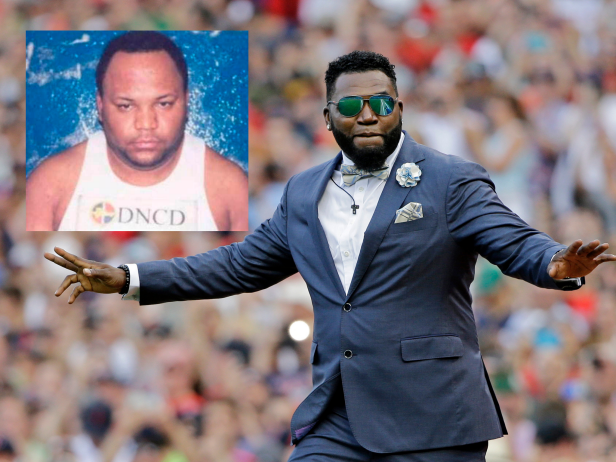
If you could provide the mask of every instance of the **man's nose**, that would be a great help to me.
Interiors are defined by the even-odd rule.
[[[370,106],[369,101],[363,101],[363,105],[361,110],[358,116],[358,122],[364,124],[372,124],[378,122],[378,118]]]
[[[135,123],[135,128],[141,130],[151,130],[157,128],[157,116],[156,111],[152,108],[143,108],[137,111]]]

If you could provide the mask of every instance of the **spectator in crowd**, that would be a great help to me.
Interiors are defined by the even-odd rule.
[[[4,437],[0,437],[0,461],[5,462],[11,462],[15,461],[16,457],[15,449],[14,449],[12,444],[9,439]]]
[[[497,92],[486,98],[485,110],[492,128],[487,136],[483,136],[483,131],[471,132],[474,146],[473,150],[475,159],[488,170],[501,200],[513,211],[529,223],[533,223],[534,206],[530,181],[531,172],[536,161],[534,147],[529,136],[526,117],[522,107],[515,97],[505,92]]]
[[[474,160],[469,140],[473,135],[477,136],[485,127],[485,117],[479,113],[463,105],[463,99],[458,88],[450,81],[439,79],[430,79],[423,83],[424,88],[420,90],[424,99],[425,110],[415,117],[411,135],[416,137],[418,142],[430,146],[439,151],[448,154],[455,154],[468,160]]]

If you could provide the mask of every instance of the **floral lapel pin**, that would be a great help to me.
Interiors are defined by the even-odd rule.
[[[405,163],[397,170],[396,175],[396,179],[402,187],[415,187],[420,180],[420,177],[422,173],[419,167],[414,163]]]

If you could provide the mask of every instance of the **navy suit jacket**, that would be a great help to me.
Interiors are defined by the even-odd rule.
[[[295,444],[316,424],[324,412],[338,382],[342,380],[348,417],[355,438],[364,448],[377,453],[408,451],[460,445],[501,437],[507,431],[480,354],[469,289],[478,253],[497,265],[506,274],[545,288],[558,288],[546,269],[553,255],[564,246],[532,228],[501,203],[485,170],[481,166],[418,144],[407,134],[367,230],[348,294],[345,294],[318,218],[318,202],[342,155],[290,178],[275,214],[243,241],[194,256],[139,264],[140,304],[222,297],[264,289],[299,271],[308,286],[314,309],[314,333],[311,358],[314,389],[297,409],[291,421],[292,440]],[[422,171],[421,181],[414,187],[400,187],[394,173],[404,163],[415,162]],[[395,225],[395,211],[410,202],[422,203],[424,218]],[[346,350],[353,352],[349,359],[343,354]]]

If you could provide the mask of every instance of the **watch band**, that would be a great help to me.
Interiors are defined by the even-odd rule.
[[[581,286],[585,284],[585,277],[580,277],[582,278],[577,278],[555,279],[554,280],[555,283],[560,290],[567,291],[576,290],[580,288]]]
[[[126,274],[126,280],[124,285],[120,291],[119,294],[123,295],[127,294],[130,286],[130,271],[127,265],[124,264],[117,267],[124,270]]]

